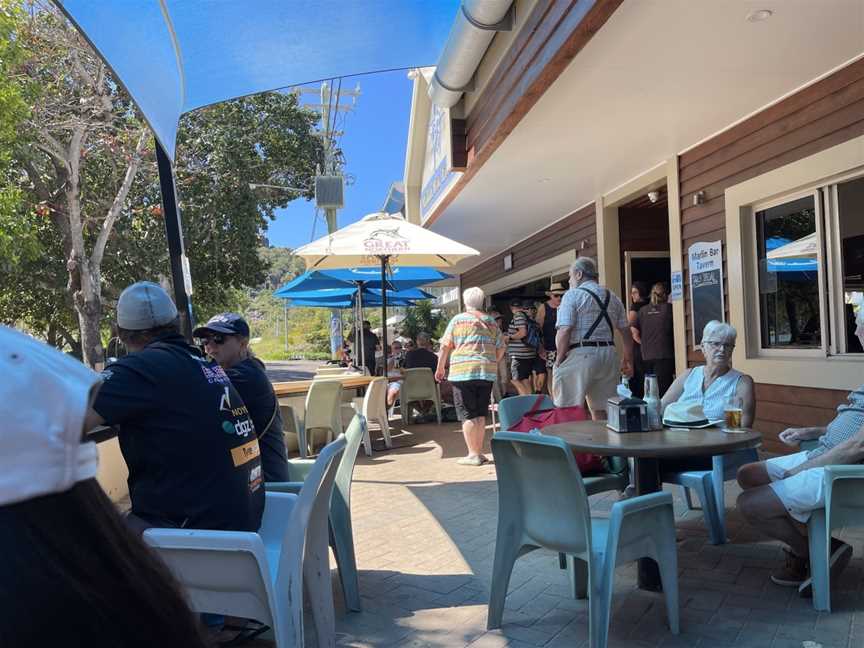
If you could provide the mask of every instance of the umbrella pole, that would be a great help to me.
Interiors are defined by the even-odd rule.
[[[359,355],[361,358],[361,367],[366,368],[365,348],[365,344],[363,340],[363,327],[362,323],[363,317],[362,294],[362,289],[358,286],[357,313],[355,317],[355,325],[357,332],[354,339],[359,341],[359,346],[360,354],[357,353],[357,349],[355,344],[355,356]]]
[[[388,375],[387,365],[388,353],[387,330],[387,299],[386,274],[387,256],[383,255],[380,258],[381,269],[382,295],[382,340],[383,362],[383,373],[386,378]]]

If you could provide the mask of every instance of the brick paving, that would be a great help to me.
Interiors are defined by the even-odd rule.
[[[337,645],[344,646],[519,648],[542,646],[550,648],[587,646],[587,603],[569,597],[566,573],[558,568],[557,555],[540,549],[516,561],[501,629],[486,632],[486,614],[496,530],[497,494],[494,466],[468,467],[455,464],[465,450],[456,424],[411,426],[393,439],[397,449],[359,458],[354,477],[352,511],[364,612],[346,614],[337,596]],[[732,509],[727,511],[729,544],[713,547],[708,541],[700,511],[688,511],[676,487],[681,631],[677,637],[668,632],[662,595],[637,590],[634,565],[617,569],[609,648],[676,647],[844,648],[864,646],[864,563],[861,559],[864,535],[842,534],[854,547],[856,555],[833,589],[834,614],[816,613],[810,600],[800,599],[795,590],[772,585],[769,572],[782,558],[781,546],[751,532]],[[602,515],[618,497],[615,493],[592,496],[592,510]],[[735,503],[736,486],[728,484],[727,503]]]

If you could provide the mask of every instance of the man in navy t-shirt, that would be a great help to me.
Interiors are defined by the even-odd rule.
[[[258,531],[265,501],[259,446],[254,427],[245,404],[221,367],[205,358],[180,335],[177,311],[169,296],[159,285],[142,281],[125,289],[118,300],[117,317],[120,337],[131,352],[104,370],[103,382],[87,419],[88,429],[101,424],[118,425],[120,448],[129,469],[129,486],[132,508],[128,522],[138,530],[153,526],[225,530]]]
[[[203,341],[206,353],[222,367],[241,396],[253,421],[261,452],[264,482],[280,482],[289,481],[287,454],[283,433],[283,424],[278,401],[271,383],[266,373],[264,364],[249,351],[250,330],[246,321],[237,313],[222,313],[212,317],[206,324],[193,330],[193,336]]]

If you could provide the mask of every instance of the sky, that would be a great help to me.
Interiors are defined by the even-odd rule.
[[[384,202],[392,181],[402,181],[411,104],[412,82],[407,76],[406,70],[343,78],[342,89],[353,89],[359,82],[361,93],[354,109],[344,117],[344,134],[340,142],[345,158],[345,173],[355,176],[354,184],[345,188],[345,207],[338,212],[338,224],[340,228],[380,209]],[[271,222],[267,236],[271,245],[295,248],[311,241],[315,210],[314,201],[294,200],[285,210],[279,210],[275,221]],[[323,218],[318,218],[315,228],[315,239],[327,234]],[[316,100],[308,95],[304,95],[304,102]]]

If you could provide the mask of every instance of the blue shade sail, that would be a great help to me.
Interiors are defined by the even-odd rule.
[[[230,99],[319,80],[396,69],[431,66],[436,64],[459,5],[456,0],[53,0],[99,52],[128,91],[173,161],[178,121],[182,113]]]
[[[343,304],[350,306],[357,299],[358,287],[341,288],[298,291],[282,295],[274,295],[291,301],[292,306],[299,302],[321,304]],[[398,306],[400,302],[412,302],[427,299],[434,299],[433,295],[416,288],[393,292],[388,290],[387,295],[388,305]],[[362,302],[364,307],[381,306],[382,302],[381,289],[362,288]]]
[[[380,289],[382,285],[380,268],[360,268],[320,270],[304,273],[276,290],[273,296],[285,298],[291,297],[298,292],[345,288],[349,288],[351,292],[356,291],[356,285],[361,284],[368,288]],[[392,290],[405,290],[451,278],[451,276],[433,268],[419,267],[392,267],[388,273],[387,286],[388,292]]]

